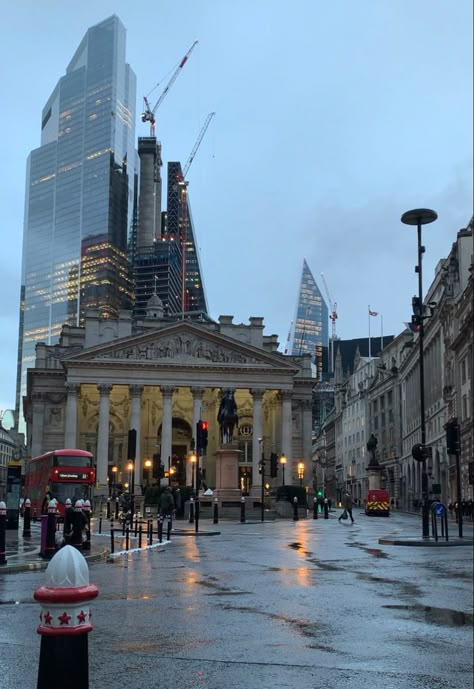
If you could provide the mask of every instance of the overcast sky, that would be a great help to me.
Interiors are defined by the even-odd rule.
[[[157,135],[163,143],[163,160],[186,160],[208,112],[217,111],[189,173],[189,192],[211,315],[233,314],[236,322],[248,322],[248,316],[264,316],[267,334],[277,333],[284,347],[295,307],[304,257],[320,287],[322,271],[338,308],[337,335],[343,338],[367,337],[367,306],[383,314],[385,334],[398,334],[410,316],[412,295],[416,292],[416,231],[400,224],[401,213],[413,207],[432,207],[440,219],[424,231],[425,255],[424,273],[425,291],[433,277],[437,261],[447,255],[459,229],[466,226],[472,213],[473,124],[472,119],[472,0],[228,0],[160,0],[140,4],[124,0],[68,3],[56,0],[3,0],[0,33],[1,219],[1,285],[4,298],[1,312],[0,369],[0,409],[14,407],[26,158],[40,143],[41,110],[88,28],[116,12],[127,29],[127,58],[138,78],[137,114],[142,110],[142,99],[179,61],[196,38],[199,43],[157,114]],[[147,125],[137,123],[136,135],[148,135]],[[372,319],[372,333],[379,333],[380,319]]]

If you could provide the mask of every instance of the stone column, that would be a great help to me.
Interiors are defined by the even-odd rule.
[[[264,391],[256,389],[250,389],[253,399],[253,425],[252,448],[252,489],[256,486],[260,487],[262,483],[261,475],[258,470],[258,466],[261,459],[263,449],[263,443],[258,440],[263,438],[262,410],[262,400]],[[269,467],[267,463],[266,470],[268,474]]]
[[[73,449],[77,447],[77,398],[80,388],[80,384],[70,383],[66,383],[67,396],[65,418],[65,432],[64,447],[67,448]]]
[[[142,467],[141,444],[141,397],[143,392],[144,386],[136,385],[129,385],[129,392],[131,399],[131,411],[130,430],[134,429],[136,432],[136,456],[134,462],[134,476],[135,494],[138,494],[142,481]]]
[[[32,392],[32,421],[31,444],[31,456],[34,457],[41,455],[43,451],[43,441],[44,419],[44,400],[43,393],[39,392]]]
[[[282,391],[282,414],[281,437],[281,452],[285,454],[287,458],[287,471],[288,473],[286,479],[289,484],[293,474],[292,457],[292,440],[293,436],[292,419],[292,392],[288,391]]]
[[[312,400],[302,400],[303,418],[303,460],[305,464],[305,474],[308,478],[310,475],[312,455]]]
[[[100,396],[99,405],[99,418],[98,429],[97,452],[96,464],[97,466],[97,474],[96,479],[99,489],[105,490],[107,486],[108,460],[109,430],[109,417],[110,401],[109,396],[113,386],[109,384],[98,384],[97,387]]]
[[[204,388],[200,387],[192,387],[191,390],[193,397],[193,414],[192,437],[196,443],[196,427],[199,420],[201,420],[202,410],[202,401],[204,392]],[[190,461],[187,459],[186,468],[186,477],[187,485],[191,485],[192,481],[192,475],[193,467]]]
[[[160,386],[163,399],[162,428],[161,437],[161,460],[165,467],[166,472],[169,466],[169,458],[171,458],[172,450],[172,397],[175,388],[170,386]]]

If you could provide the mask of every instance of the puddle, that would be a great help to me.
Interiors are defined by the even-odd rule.
[[[388,609],[403,610],[414,613],[425,618],[425,621],[432,624],[438,624],[453,627],[468,625],[472,626],[474,621],[474,614],[448,609],[419,605],[400,605],[394,604],[392,605],[384,605],[383,607]]]

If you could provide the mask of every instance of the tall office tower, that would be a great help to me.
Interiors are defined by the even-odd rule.
[[[132,307],[132,285],[127,254],[127,232],[132,219],[136,154],[134,148],[136,88],[135,75],[125,60],[126,30],[115,14],[88,30],[68,66],[65,75],[60,78],[42,112],[40,147],[31,152],[27,164],[21,298],[20,308],[19,367],[16,407],[17,424],[23,425],[21,401],[26,389],[26,369],[34,364],[35,344],[42,341],[52,345],[57,341],[63,324],[80,325],[88,307],[98,307],[104,318],[117,315],[120,309]]]
[[[329,340],[328,309],[320,290],[305,260],[304,260],[295,318],[293,322],[293,327],[291,339],[291,353],[296,356],[305,353],[311,353],[312,361],[316,364],[318,379],[328,368],[328,344]]]
[[[182,170],[180,162],[168,162],[167,193],[167,206],[166,235],[181,240],[183,232],[183,224],[186,224],[185,258],[186,264],[185,293],[185,312],[201,312],[207,315],[208,311],[207,302],[203,280],[197,243],[187,191],[180,182],[182,178]]]

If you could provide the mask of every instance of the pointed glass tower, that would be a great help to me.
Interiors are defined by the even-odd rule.
[[[134,196],[136,78],[125,58],[126,31],[117,16],[113,15],[88,30],[43,109],[41,124],[41,145],[30,153],[27,164],[17,380],[16,423],[23,427],[21,403],[26,390],[26,368],[34,366],[36,342],[57,343],[63,324],[81,325],[87,308],[98,308],[104,318],[117,315],[120,310],[131,307],[133,294],[127,254],[127,235],[132,219]]]
[[[328,368],[328,355],[329,327],[328,320],[329,312],[320,290],[305,260],[304,260],[296,311],[292,329],[290,350],[292,355],[300,355],[309,352],[317,368],[318,379]]]

